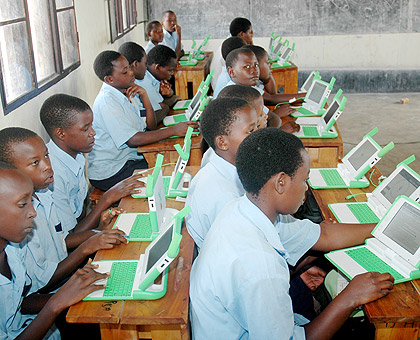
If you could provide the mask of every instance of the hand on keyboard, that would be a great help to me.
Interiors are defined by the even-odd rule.
[[[101,213],[100,221],[98,227],[99,230],[103,230],[110,229],[112,228],[113,224],[111,223],[114,217],[118,216],[120,214],[126,212],[121,208],[111,208]]]
[[[89,255],[101,249],[111,249],[117,245],[122,243],[127,244],[128,242],[125,236],[124,232],[116,228],[102,231],[91,237],[80,245],[80,247],[83,247],[83,250],[86,255]]]

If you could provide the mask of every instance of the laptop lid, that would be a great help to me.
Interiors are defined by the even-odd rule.
[[[312,71],[301,87],[301,91],[304,92],[308,92],[312,84],[315,77],[317,77],[317,79],[321,79],[321,76],[320,76],[318,71]]]
[[[175,148],[179,155],[174,169],[172,173],[170,181],[169,190],[173,189],[177,189],[180,183],[190,156],[191,146],[191,138],[193,130],[193,127],[188,127],[186,135],[184,139],[184,144],[182,148],[179,144],[174,145]]]
[[[347,98],[343,96],[344,97],[340,100],[339,98],[341,95],[343,91],[340,89],[337,93],[333,100],[333,101],[328,108],[321,118],[321,121],[320,126],[322,131],[327,131],[331,129],[334,124],[338,119],[343,111],[347,101]]]
[[[309,104],[311,106],[321,107],[322,101],[326,95],[327,97],[329,84],[320,80],[314,80],[310,88],[305,97],[305,102]]]

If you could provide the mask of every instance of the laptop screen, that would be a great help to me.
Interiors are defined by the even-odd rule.
[[[147,261],[146,270],[146,275],[147,275],[149,271],[165,254],[168,250],[172,240],[173,230],[175,224],[171,222],[171,225],[149,250],[149,253]]]
[[[284,53],[283,52],[282,58],[285,59],[287,58],[290,53],[292,49],[289,47],[288,47]]]
[[[392,204],[395,200],[398,195],[404,195],[409,197],[416,189],[420,187],[420,183],[419,179],[414,176],[405,169],[403,169],[381,190],[381,194]]]
[[[323,118],[325,123],[328,124],[331,119],[334,115],[338,109],[339,107],[339,105],[337,101],[334,101],[329,108],[328,108],[326,113]]]
[[[310,88],[312,84],[313,80],[315,76],[315,72],[312,72],[305,82],[302,87],[303,90],[307,92]]]
[[[395,215],[383,231],[383,234],[390,238],[392,240],[411,254],[414,255],[420,246],[420,228],[418,228],[418,222],[420,219],[420,210],[408,203],[404,203],[396,213]]]
[[[348,159],[349,163],[357,172],[363,164],[367,161],[369,160],[369,158],[377,152],[377,148],[371,143],[369,139],[366,138],[364,142]]]
[[[326,88],[328,87],[328,85],[323,83],[317,82],[316,81],[313,85],[312,90],[310,93],[308,98],[309,100],[319,104],[321,101]]]
[[[199,101],[202,94],[202,89],[199,89],[191,101],[189,107],[190,111],[193,111]]]
[[[187,116],[188,121],[191,121],[192,118],[196,113],[199,109],[200,105],[195,105],[191,111],[190,109],[190,114],[188,115]]]

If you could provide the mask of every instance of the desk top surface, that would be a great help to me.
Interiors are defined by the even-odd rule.
[[[179,63],[175,69],[175,75],[176,77],[176,73],[182,71],[203,71],[203,69],[207,66],[205,65],[209,65],[213,57],[213,52],[209,51],[204,52],[204,56],[205,55],[203,60],[199,60],[197,64],[193,66],[181,66]]]

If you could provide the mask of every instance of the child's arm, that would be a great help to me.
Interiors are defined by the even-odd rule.
[[[176,23],[175,30],[178,36],[178,39],[175,53],[176,51],[177,58],[178,60],[182,57],[183,53],[181,49],[181,27],[177,24]]]
[[[304,97],[304,93],[284,94],[277,93],[275,94],[271,94],[267,92],[264,92],[263,97],[265,105],[269,105],[270,106],[278,104],[278,103],[287,102],[291,99],[295,98],[296,99],[301,98],[299,97]]]
[[[162,80],[160,84],[160,92],[162,96],[166,97],[170,97],[174,94],[172,88],[171,89],[171,84],[166,80]]]
[[[129,99],[135,95],[135,94],[139,94],[139,95],[144,106],[146,110],[146,123],[147,127],[150,131],[155,129],[157,124],[156,123],[154,111],[149,98],[145,89],[140,86],[136,84],[133,85],[126,90],[126,95]]]
[[[275,81],[273,75],[271,75],[268,79],[268,80],[264,82],[264,88],[267,93],[271,95],[277,94],[278,93]]]

